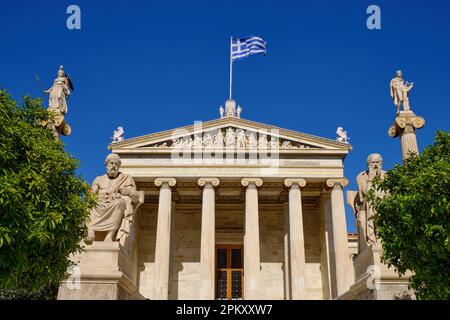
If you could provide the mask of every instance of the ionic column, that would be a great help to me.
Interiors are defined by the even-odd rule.
[[[246,188],[245,217],[244,255],[244,299],[249,300],[254,300],[259,299],[259,293],[260,287],[259,283],[260,267],[260,254],[259,231],[258,193],[257,188],[258,187],[262,186],[263,181],[258,178],[243,178],[240,183]]]
[[[418,156],[419,152],[417,142],[416,133],[416,129],[422,128],[425,124],[425,120],[421,117],[416,115],[411,111],[407,112],[402,112],[398,113],[395,119],[394,123],[390,128],[388,133],[390,137],[395,137],[400,136],[400,140],[402,152],[402,159],[405,160],[408,158],[410,152],[415,152]]]
[[[336,266],[335,259],[334,246],[333,231],[332,212],[330,194],[323,194],[323,214],[324,234],[326,257],[325,261],[326,265],[325,269],[327,269],[327,276],[329,287],[329,292],[328,294],[330,299],[337,297],[336,280],[336,272],[335,268]]]
[[[418,155],[419,153],[416,136],[415,129],[412,125],[407,125],[402,131],[400,135],[402,154],[402,158],[405,159],[407,158],[410,152],[414,152]]]
[[[215,194],[214,187],[219,186],[219,180],[215,178],[200,178],[197,183],[203,188],[202,203],[201,245],[200,270],[200,299],[205,300],[214,300],[215,296],[215,235]]]
[[[169,282],[170,252],[171,215],[172,207],[172,192],[171,187],[175,187],[176,181],[174,178],[157,178],[155,181],[155,185],[160,188],[158,212],[155,257],[155,276],[154,284],[155,288],[154,293],[156,300],[168,300]]]
[[[285,300],[290,300],[291,298],[290,283],[290,262],[289,251],[290,253],[289,244],[289,202],[284,202],[283,204],[284,218],[284,236],[283,240],[284,244],[284,284]]]
[[[326,183],[328,187],[332,188],[331,193],[331,208],[333,236],[333,243],[335,258],[336,286],[338,296],[349,290],[354,281],[353,267],[349,258],[349,254],[346,222],[344,202],[344,198],[342,188],[348,184],[348,180],[344,178],[339,179],[328,179]]]
[[[303,179],[286,179],[284,182],[285,186],[289,188],[289,233],[290,263],[291,297],[292,300],[301,300],[306,298],[305,290],[305,251],[304,244],[303,221],[302,213],[301,188],[306,185],[306,181]]]

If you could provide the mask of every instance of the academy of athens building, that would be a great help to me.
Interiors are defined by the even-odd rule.
[[[139,206],[134,214],[130,236],[125,243],[96,241],[86,247],[86,253],[79,264],[81,271],[81,290],[70,290],[62,283],[59,294],[59,299],[149,299],[153,300],[202,299],[246,300],[257,299],[333,299],[346,296],[352,286],[354,294],[345,298],[361,298],[361,289],[355,288],[355,281],[366,270],[355,270],[353,260],[357,251],[356,236],[348,235],[343,188],[349,183],[344,172],[344,160],[351,150],[350,144],[256,122],[241,118],[233,100],[227,100],[225,110],[221,110],[220,118],[179,128],[128,139],[110,144],[109,149],[121,159],[120,171],[132,177],[141,195]]]

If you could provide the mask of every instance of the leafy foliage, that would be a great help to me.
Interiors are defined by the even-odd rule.
[[[374,207],[377,212],[375,219],[379,236],[382,240],[383,252],[382,261],[395,268],[400,274],[404,274],[407,270],[414,272],[410,284],[414,290],[418,299],[450,299],[450,134],[446,132],[438,132],[434,144],[425,149],[422,155],[411,154],[403,165],[396,165],[392,170],[388,171],[384,180],[375,182],[371,193]],[[377,199],[373,197],[375,189],[381,190],[387,193],[385,197]]]
[[[18,290],[17,296],[21,296],[20,292],[35,292],[49,290],[57,285],[66,275],[66,271],[70,264],[69,255],[81,249],[79,243],[87,231],[86,223],[89,209],[95,204],[89,190],[89,185],[75,173],[79,162],[65,152],[63,144],[55,139],[50,131],[38,124],[51,116],[48,111],[42,108],[39,99],[24,98],[24,103],[21,107],[4,90],[0,90],[0,280],[1,296],[14,297],[7,289]]]

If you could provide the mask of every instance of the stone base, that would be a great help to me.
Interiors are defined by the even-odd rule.
[[[381,253],[381,249],[371,245],[357,255],[354,262],[355,276],[355,282],[348,291],[338,297],[337,300],[391,300],[396,299],[409,300],[415,298],[414,293],[408,288],[409,278],[412,274],[408,273],[400,277],[393,269],[382,263],[380,259]]]
[[[118,242],[112,242],[94,241],[92,244],[85,246],[85,252],[72,258],[77,265],[73,270],[72,275],[66,280],[61,282],[58,294],[58,300],[116,300],[139,299],[145,299],[138,292],[135,283],[130,275],[125,273],[127,268],[120,267],[125,262],[129,263],[127,256],[122,253]]]

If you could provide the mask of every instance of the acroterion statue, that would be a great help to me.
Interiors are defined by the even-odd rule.
[[[120,126],[116,129],[118,130],[114,130],[112,140],[113,140],[112,143],[115,143],[120,142],[124,140],[124,131],[123,127]]]
[[[343,127],[338,127],[336,132],[337,136],[336,140],[339,142],[346,143],[348,143],[349,137],[348,139],[347,131],[344,130]]]

